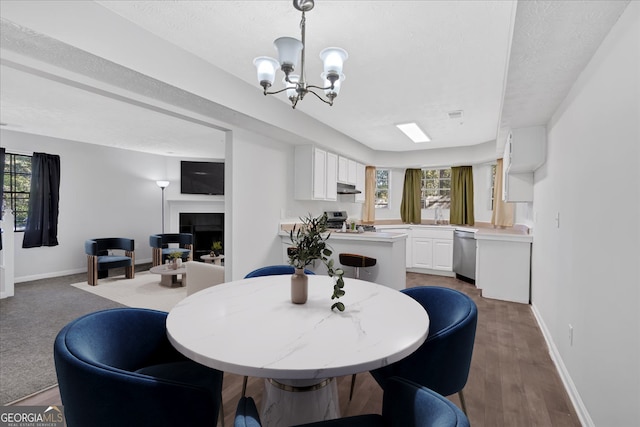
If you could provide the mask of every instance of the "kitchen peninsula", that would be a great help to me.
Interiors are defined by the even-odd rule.
[[[373,232],[367,231],[359,233],[343,232],[336,230],[332,232],[327,242],[333,252],[332,257],[335,263],[339,265],[338,254],[343,253],[350,253],[363,255],[377,260],[376,266],[363,268],[360,271],[360,279],[376,283],[398,290],[406,288],[406,271],[405,267],[407,233],[385,232]],[[284,263],[288,263],[287,248],[292,245],[288,231],[293,224],[283,224],[279,233],[282,241],[282,251]],[[320,262],[316,262],[307,268],[319,274],[326,274],[326,267]],[[354,277],[353,268],[345,267],[345,277]]]

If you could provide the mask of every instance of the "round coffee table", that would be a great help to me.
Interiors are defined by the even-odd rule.
[[[183,266],[176,269],[169,268],[165,265],[159,265],[151,268],[150,273],[162,275],[161,276],[160,284],[164,286],[173,287],[186,286],[187,278],[186,272],[186,268]],[[178,281],[178,275],[181,275],[181,279],[182,280]]]

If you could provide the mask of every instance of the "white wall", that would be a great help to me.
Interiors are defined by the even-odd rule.
[[[640,108],[640,2],[631,2],[578,80],[548,126],[548,161],[535,173],[534,200],[535,231],[532,258],[532,303],[571,391],[586,425],[609,426],[637,426],[640,419],[640,244],[640,132],[639,128]],[[573,326],[573,344],[569,338],[569,325]],[[554,219],[558,212],[560,216],[559,228]]]
[[[3,146],[10,152],[29,154],[37,151],[61,155],[61,174],[58,246],[22,249],[23,233],[15,233],[15,277],[17,282],[86,271],[86,257],[84,251],[84,241],[89,238],[110,237],[129,237],[136,240],[136,263],[151,262],[151,252],[148,242],[149,235],[161,231],[161,191],[155,184],[155,180],[168,178],[175,183],[166,189],[166,200],[174,199],[189,200],[189,196],[179,195],[178,179],[169,172],[179,167],[179,159],[65,140],[3,130],[0,134]],[[165,212],[167,226],[166,231],[178,229],[177,216],[171,222],[168,207]]]
[[[231,143],[227,143],[227,164],[231,169],[231,195],[226,201],[227,205],[225,231],[225,241],[229,241],[228,236],[232,236],[231,253],[225,249],[225,257],[231,257],[230,272],[226,272],[226,281],[240,279],[255,268],[273,264],[282,264],[282,251],[278,231],[282,208],[286,207],[293,194],[293,147],[288,144],[246,131],[234,130]]]

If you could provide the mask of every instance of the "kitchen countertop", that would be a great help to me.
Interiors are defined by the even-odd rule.
[[[391,242],[393,241],[407,238],[407,234],[403,233],[392,232],[376,231],[377,232],[366,231],[361,233],[343,232],[339,230],[330,230],[331,234],[330,239],[335,240],[339,239],[346,240],[356,240],[384,242]],[[279,233],[280,237],[289,237],[289,231],[283,227]]]
[[[533,237],[529,229],[526,225],[517,224],[512,227],[496,227],[489,223],[477,222],[473,226],[449,224],[436,224],[431,220],[424,220],[419,224],[407,224],[399,220],[378,220],[371,224],[377,227],[380,226],[379,230],[384,230],[384,228],[399,228],[420,227],[436,228],[473,231],[477,240],[497,240],[510,241],[533,242]],[[378,231],[374,232],[352,233],[343,233],[338,230],[331,230],[332,234],[332,238],[338,238],[360,240],[376,240],[387,241],[399,238],[404,238],[407,236],[402,233]],[[280,236],[288,235],[289,230],[293,227],[293,223],[282,223],[280,226]]]
[[[425,226],[431,228],[443,228],[459,230],[464,230],[474,232],[477,240],[505,240],[529,242],[533,242],[533,236],[530,232],[530,230],[526,225],[517,224],[512,227],[496,227],[489,223],[480,222],[476,223],[472,226],[466,225],[444,224],[436,224],[431,220],[424,220],[419,224],[408,224],[404,223],[400,220],[379,220],[374,223],[375,226],[404,228]]]

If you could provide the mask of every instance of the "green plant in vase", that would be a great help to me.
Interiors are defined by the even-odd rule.
[[[178,251],[172,251],[168,256],[169,261],[170,259],[170,268],[173,269],[177,269],[178,267],[178,263],[181,263],[182,259],[182,253]]]
[[[316,260],[322,261],[327,269],[327,274],[334,279],[333,293],[331,299],[338,299],[345,295],[343,278],[344,272],[341,268],[336,268],[331,257],[332,251],[326,242],[330,236],[327,226],[327,216],[324,214],[317,217],[310,215],[305,218],[300,218],[302,224],[298,227],[296,224],[290,232],[290,237],[292,246],[287,251],[290,265],[297,269],[303,269],[312,263]],[[342,302],[337,301],[331,305],[331,309],[337,309],[344,312],[345,307]]]
[[[219,256],[222,250],[223,246],[221,241],[215,241],[212,243],[211,250],[213,255],[215,256]]]

